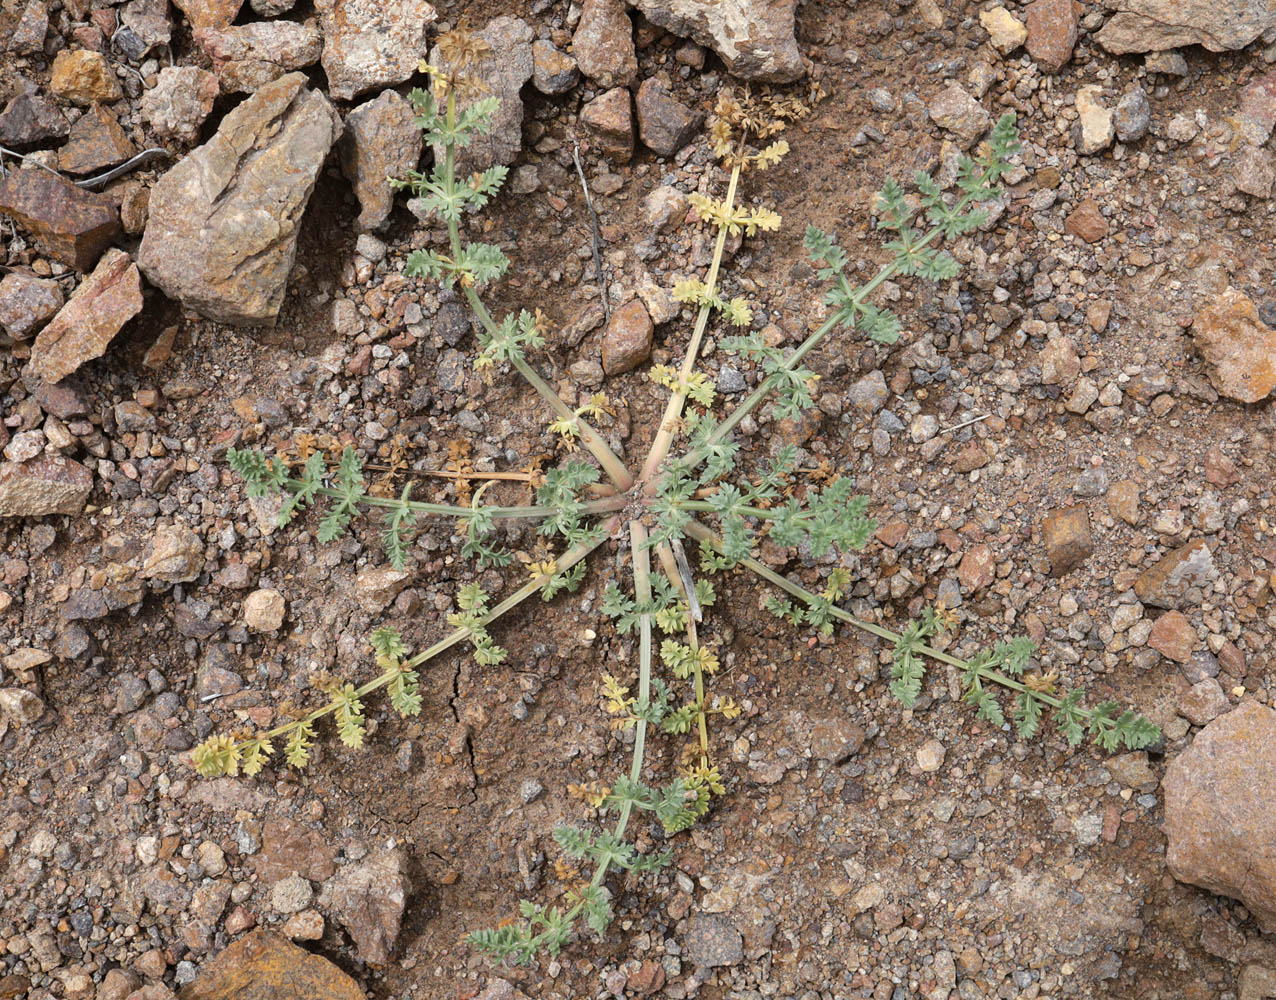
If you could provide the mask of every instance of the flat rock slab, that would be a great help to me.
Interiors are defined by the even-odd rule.
[[[330,95],[337,99],[348,100],[360,94],[405,81],[418,71],[418,64],[428,51],[427,28],[437,17],[436,9],[423,0],[316,0],[323,36],[322,64],[328,79]]]
[[[199,976],[179,991],[179,1000],[365,1000],[365,994],[358,984],[327,959],[310,953],[268,930],[258,929],[229,946],[210,962],[204,965]]]
[[[121,163],[135,154],[136,149],[112,113],[101,104],[91,106],[72,126],[68,142],[59,151],[58,166],[62,171],[75,174],[91,174]]]
[[[1116,10],[1095,36],[1104,49],[1117,54],[1162,51],[1198,44],[1214,52],[1237,50],[1247,46],[1266,30],[1276,26],[1276,9],[1266,0],[1118,0],[1108,5]]]
[[[92,474],[86,467],[68,458],[42,456],[23,463],[0,462],[0,517],[37,517],[51,515],[78,515],[82,511],[94,484]]]
[[[326,96],[308,89],[302,73],[292,73],[264,86],[228,114],[214,137],[167,172],[151,190],[148,221],[139,253],[139,263],[145,276],[169,295],[207,318],[237,325],[273,324],[281,307],[295,258],[298,229],[324,160],[341,132],[341,121]]]
[[[59,261],[82,271],[88,271],[121,230],[118,210],[108,198],[83,190],[70,182],[48,171],[36,168],[26,168],[10,172],[0,183],[0,212],[10,216],[31,233],[44,251]]]
[[[681,37],[689,37],[699,44],[709,47],[723,59],[732,74],[745,80],[768,82],[791,82],[801,77],[805,70],[795,36],[795,12],[798,0],[632,0],[632,4],[653,23]]]
[[[65,305],[34,341],[28,371],[47,382],[58,382],[88,361],[101,356],[124,324],[140,312],[143,304],[139,270],[125,252],[112,248],[102,258],[95,270],[84,281]]]
[[[211,58],[222,91],[227,93],[252,92],[292,71],[301,69],[317,62],[323,49],[323,36],[312,18],[304,23],[285,21],[258,22],[221,29],[210,28],[198,29],[193,33],[194,39]]]
[[[1276,934],[1276,797],[1270,794],[1271,778],[1276,772],[1276,711],[1251,700],[1214,720],[1199,733],[1191,746],[1168,765],[1164,780],[1168,868],[1177,879],[1242,900],[1265,932]]]
[[[1211,367],[1209,379],[1219,393],[1242,402],[1253,403],[1263,400],[1276,388],[1276,332],[1262,321],[1252,300],[1239,290],[1230,287],[1214,298],[1196,315],[1193,331],[1200,352]]]

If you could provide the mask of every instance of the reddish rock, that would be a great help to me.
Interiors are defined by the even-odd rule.
[[[0,144],[12,148],[22,149],[68,136],[70,126],[62,112],[57,106],[33,91],[17,94],[8,104],[0,115]]]
[[[1210,379],[1218,393],[1249,404],[1267,397],[1276,387],[1276,332],[1263,323],[1252,300],[1236,288],[1229,287],[1198,312],[1192,329],[1200,352],[1210,366]]]
[[[972,439],[966,443],[953,461],[954,471],[963,474],[969,473],[988,464],[989,458],[987,453],[977,440]]]
[[[1158,607],[1179,609],[1188,603],[1190,592],[1208,587],[1216,575],[1212,552],[1204,539],[1198,539],[1166,555],[1142,573],[1135,581],[1134,590],[1140,601]]]
[[[0,462],[0,517],[36,517],[54,514],[77,515],[82,511],[93,486],[93,476],[87,468],[68,458],[42,456],[23,463]]]
[[[1276,155],[1267,150],[1245,145],[1236,155],[1232,177],[1233,183],[1238,191],[1259,199],[1269,199],[1276,184]]]
[[[1052,576],[1062,576],[1085,561],[1093,553],[1094,546],[1087,508],[1083,504],[1070,507],[1053,510],[1042,520],[1042,531],[1047,557],[1050,561]]]
[[[633,299],[613,314],[604,334],[602,349],[602,364],[605,374],[614,375],[631,371],[649,358],[653,340],[653,325],[646,308],[639,299]]]
[[[699,126],[699,119],[655,79],[647,79],[639,88],[636,98],[639,135],[643,143],[659,156],[671,157],[692,139]]]
[[[580,122],[595,135],[600,151],[617,163],[627,162],[633,155],[634,137],[633,121],[629,91],[621,86],[601,94],[585,106],[580,115]]]
[[[258,929],[230,945],[211,961],[204,964],[197,978],[180,989],[179,1000],[346,1000],[364,1000],[364,993],[357,983],[325,958],[310,953],[272,932]]]
[[[8,51],[17,54],[33,55],[42,52],[49,23],[47,7],[44,0],[28,0],[18,21],[13,27],[7,46]]]
[[[1026,9],[1027,47],[1029,53],[1042,71],[1053,74],[1058,72],[1070,61],[1078,37],[1079,15],[1073,0],[1033,0]]]
[[[68,141],[59,151],[58,165],[62,171],[74,174],[92,174],[122,163],[136,153],[136,149],[112,113],[100,104],[95,104],[75,122],[71,129]]]
[[[1205,455],[1204,464],[1205,478],[1209,483],[1223,487],[1229,486],[1241,481],[1242,477],[1235,464],[1216,446],[1209,449]]]
[[[1116,482],[1110,487],[1107,497],[1109,508],[1112,514],[1120,518],[1128,524],[1133,525],[1137,524],[1140,518],[1139,508],[1141,495],[1137,484],[1129,480],[1124,480]]]
[[[85,50],[70,51],[64,50],[55,56],[49,87],[50,92],[57,97],[75,104],[88,105],[101,102],[109,103],[119,100],[124,94],[110,64],[101,53]]]
[[[336,872],[335,860],[337,849],[322,833],[309,829],[299,822],[281,818],[272,818],[266,822],[262,837],[262,851],[253,860],[258,876],[264,884],[269,885],[294,872],[311,881],[323,882]]]
[[[958,578],[965,592],[972,593],[992,583],[995,578],[995,558],[989,546],[985,544],[975,546],[965,554],[958,568]]]
[[[89,270],[120,231],[118,212],[108,197],[84,191],[70,182],[37,167],[11,171],[0,183],[0,212],[11,216],[34,235],[38,243],[50,256],[81,271]]]
[[[175,6],[185,14],[187,20],[193,29],[229,27],[234,21],[244,0],[173,0]]]
[[[62,307],[64,299],[61,287],[58,282],[39,278],[23,272],[13,271],[0,279],[0,329],[15,340],[25,340],[37,333]]]
[[[1092,198],[1085,198],[1065,219],[1065,231],[1082,239],[1088,243],[1094,243],[1104,238],[1109,232],[1108,222],[1104,217],[1096,200]]]
[[[1079,376],[1081,367],[1079,355],[1073,342],[1068,337],[1058,336],[1048,342],[1038,356],[1041,367],[1042,384],[1047,385],[1069,385]]]
[[[1163,784],[1165,796],[1165,831],[1168,841],[1166,860],[1172,874],[1178,879],[1241,900],[1265,932],[1276,933],[1276,852],[1273,848],[1272,831],[1276,829],[1276,796],[1265,794],[1276,771],[1276,711],[1250,700],[1208,725],[1187,749],[1169,764]]]
[[[1190,662],[1198,641],[1196,630],[1182,613],[1177,611],[1169,611],[1156,620],[1149,635],[1148,642],[1149,646],[1175,662],[1182,663]]]
[[[928,107],[929,115],[935,124],[952,134],[962,149],[969,149],[984,135],[992,124],[992,119],[987,110],[957,83],[953,82],[933,97]]]
[[[47,382],[58,382],[86,362],[102,355],[111,341],[126,322],[142,310],[142,301],[140,275],[137,267],[123,250],[111,249],[72,296],[67,304],[40,334],[33,344],[29,371]]]
[[[1272,69],[1251,81],[1242,91],[1239,118],[1242,134],[1248,143],[1255,147],[1261,147],[1267,142],[1276,126],[1276,69]]]
[[[436,9],[424,0],[316,0],[315,8],[320,17],[323,39],[322,61],[331,97],[344,100],[405,81],[417,72],[419,63],[428,53],[428,28],[437,18]],[[530,77],[530,41],[529,37],[528,73]],[[497,95],[504,96],[505,90],[496,90]]]
[[[625,87],[636,78],[638,67],[633,36],[633,29],[624,0],[585,0],[580,18],[572,39],[571,53],[583,74],[604,88]]]

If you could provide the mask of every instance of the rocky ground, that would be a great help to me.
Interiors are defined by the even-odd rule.
[[[1262,0],[978,3],[743,0],[723,6],[697,0],[428,4],[421,0],[181,0],[7,0],[0,9],[0,331],[0,997],[211,1000],[228,996],[818,998],[1128,997],[1149,1000],[1276,997],[1276,710],[1276,511],[1273,507],[1276,365],[1276,151],[1276,13]],[[894,627],[938,599],[960,613],[959,650],[1024,631],[1040,643],[1039,671],[1143,709],[1164,731],[1155,751],[1104,756],[1049,734],[1028,743],[973,718],[954,675],[932,669],[919,706],[903,712],[885,689],[886,648],[849,633],[818,640],[774,621],[755,580],[727,577],[707,631],[726,667],[714,684],[746,709],[712,731],[729,789],[705,823],[671,841],[676,863],[658,878],[610,881],[619,917],[608,934],[525,969],[495,969],[461,938],[565,889],[551,827],[584,818],[567,785],[609,779],[628,757],[598,706],[598,674],[633,657],[597,604],[621,556],[603,551],[581,593],[504,619],[497,638],[513,655],[497,668],[445,656],[423,677],[424,713],[411,723],[372,703],[368,746],[356,752],[324,739],[310,768],[202,782],[187,751],[211,732],[269,725],[318,671],[369,677],[368,633],[392,622],[418,650],[442,635],[458,584],[474,579],[448,524],[423,524],[404,574],[386,567],[372,522],[338,545],[319,545],[310,519],[276,531],[269,503],[249,498],[224,461],[228,447],[359,449],[391,489],[415,477],[421,498],[456,495],[432,470],[520,471],[555,448],[536,397],[511,378],[475,375],[471,320],[454,295],[401,273],[410,250],[446,244],[443,228],[385,180],[429,160],[405,96],[439,32],[465,21],[494,49],[482,72],[502,104],[495,133],[468,152],[466,169],[509,163],[507,191],[471,227],[514,261],[496,303],[544,308],[555,330],[536,366],[569,397],[602,388],[623,402],[606,432],[620,455],[642,455],[664,400],[643,370],[679,357],[690,324],[668,289],[707,266],[712,241],[686,200],[724,187],[702,125],[723,85],[771,85],[812,107],[779,169],[747,178],[743,197],[783,215],[781,232],[731,244],[723,291],[748,297],[768,338],[792,345],[820,320],[822,290],[800,247],[808,222],[839,234],[862,281],[886,258],[870,209],[883,177],[952,169],[1003,111],[1017,112],[1024,145],[987,227],[951,246],[965,269],[953,283],[883,287],[906,330],[893,349],[844,341],[816,351],[819,414],[789,434],[811,468],[828,462],[871,494],[879,531],[858,559],[851,611]],[[705,366],[728,402],[757,382],[758,372],[708,345]],[[754,457],[774,440],[766,411],[740,429]],[[602,275],[574,151],[597,211]],[[522,503],[527,485],[505,480],[489,496]],[[786,571],[813,582],[819,569],[780,552]],[[655,748],[654,767],[668,772],[677,748]]]

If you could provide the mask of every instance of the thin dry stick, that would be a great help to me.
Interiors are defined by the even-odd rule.
[[[610,322],[611,314],[606,281],[601,259],[600,246],[601,240],[598,219],[588,187],[579,155],[579,144],[573,140],[573,159],[580,180],[591,219],[592,245],[593,258],[606,319]]]

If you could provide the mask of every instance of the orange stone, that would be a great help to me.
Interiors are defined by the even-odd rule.
[[[365,994],[355,981],[326,959],[308,952],[270,931],[259,929],[229,946],[204,967],[200,976],[179,991],[179,1000],[355,1000],[365,1000]]]
[[[1262,401],[1276,388],[1276,332],[1263,323],[1252,300],[1239,290],[1229,287],[1196,315],[1193,330],[1201,354],[1211,367],[1210,380],[1220,394],[1247,403]]]

